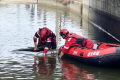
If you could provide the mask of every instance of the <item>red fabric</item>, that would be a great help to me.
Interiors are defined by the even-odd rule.
[[[94,45],[92,41],[87,39],[86,37],[86,39],[81,36],[76,34],[77,33],[69,33],[66,38],[66,41],[64,46],[62,50],[63,53],[67,53],[70,47],[73,46],[78,45],[76,46],[81,46],[89,48],[92,48],[93,50],[93,45]],[[78,44],[76,43],[77,39],[83,39],[83,43],[82,44]],[[85,46],[85,41],[87,44]]]
[[[46,42],[44,42],[47,44],[49,43],[50,42],[52,41],[52,37],[48,37],[46,40]],[[52,45],[50,44],[51,45],[47,46],[47,49],[45,45],[44,53],[47,53],[48,52],[48,48]],[[47,42],[49,42],[47,43],[46,43]]]
[[[80,44],[76,44],[77,37],[78,38],[84,38],[82,36],[78,35],[75,33],[69,33],[66,37],[66,41],[64,46],[62,50],[63,53],[67,53],[70,47],[76,45],[82,46]],[[68,48],[68,49],[67,50],[67,48]]]
[[[52,36],[49,35],[53,35],[54,37],[54,41],[56,41],[56,37],[54,33],[52,31],[45,27],[44,29],[47,30],[48,33],[45,35],[44,39],[42,39],[40,33],[43,29],[38,29],[40,30],[36,33],[39,35],[40,35],[39,40],[39,42],[37,43],[42,44],[40,43],[45,44],[46,40],[47,42],[48,37],[51,37],[51,41],[52,40]],[[38,37],[36,36],[33,37],[34,42],[36,42]]]
[[[48,49],[50,46],[51,41],[52,43],[56,43],[56,37],[54,33],[52,31],[45,27],[44,29],[48,30],[47,31],[47,33],[43,39],[40,34],[40,33],[43,28],[42,29],[38,29],[40,30],[34,34],[36,35],[33,37],[34,42],[37,42],[37,38],[39,38],[38,44],[44,44],[45,46],[44,53],[47,53],[48,51]]]
[[[48,49],[44,49],[44,53],[47,53],[48,51]]]
[[[45,44],[47,42],[45,41],[41,41],[43,40],[39,41],[39,44]]]
[[[86,40],[84,41],[84,46],[83,47],[89,48],[93,49],[94,44],[92,40],[87,40],[89,39]],[[85,41],[87,42],[86,46],[85,44]]]
[[[76,39],[74,38],[67,38],[64,46],[62,50],[63,53],[67,53],[70,47],[73,46],[74,46],[75,42],[76,44]],[[68,49],[65,48],[68,47]]]
[[[37,38],[33,37],[34,42],[38,41],[37,40]]]
[[[52,39],[52,37],[48,37],[46,40],[46,42],[50,42]]]
[[[48,33],[44,38],[43,40],[40,36],[39,41],[39,45],[40,43],[45,44],[46,42],[47,41],[51,41],[52,40],[52,36],[49,37],[49,34],[54,35],[54,34],[52,31],[47,28],[45,28],[48,32]],[[56,41],[56,37],[54,36],[54,40],[52,41]],[[40,35],[40,34],[39,33],[39,35]]]
[[[66,38],[70,37],[79,38],[85,38],[81,36],[76,34],[77,33],[69,33]]]

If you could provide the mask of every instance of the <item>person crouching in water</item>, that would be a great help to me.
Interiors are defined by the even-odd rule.
[[[70,47],[75,46],[79,46],[93,49],[94,44],[93,41],[88,39],[76,34],[77,33],[68,33],[70,32],[66,29],[62,29],[59,34],[63,37],[62,38],[66,40],[65,43],[65,44],[59,56],[60,59],[64,54],[65,53],[67,53],[70,48]]]
[[[34,42],[34,47],[35,45],[34,50],[34,51],[38,51],[39,50],[38,47],[40,45],[45,45],[43,55],[44,57],[45,55],[48,51],[49,48],[56,49],[56,37],[54,33],[49,29],[45,27],[44,28],[40,28],[35,34],[33,38]],[[37,44],[37,38],[39,38],[38,45]]]

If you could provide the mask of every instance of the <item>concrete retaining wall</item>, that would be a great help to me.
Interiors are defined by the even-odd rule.
[[[90,3],[89,7],[90,5],[89,10],[89,21],[91,21],[96,25],[99,27],[100,27],[108,33],[108,35],[114,35],[112,36],[116,38],[116,40],[120,40],[120,30],[119,32],[120,28],[120,0],[90,0],[89,5]]]
[[[43,6],[49,6],[50,7],[51,6],[53,8],[62,9],[63,10],[67,10],[74,13],[75,14],[80,16],[82,13],[81,14],[82,10],[82,3],[78,2],[79,1],[67,0],[38,0],[38,4],[41,4]]]
[[[0,4],[4,4],[15,3],[22,3],[20,4],[26,3],[24,4],[33,3],[37,3],[37,0],[0,0]]]
[[[106,13],[110,15],[113,15],[120,18],[120,0],[90,0],[90,7],[93,9],[95,9]]]

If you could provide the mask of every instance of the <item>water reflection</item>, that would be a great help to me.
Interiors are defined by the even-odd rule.
[[[89,22],[90,20],[89,25],[91,29],[90,28],[92,34],[93,34],[95,35],[95,36],[97,40],[104,42],[107,42],[116,43],[120,42],[119,38],[120,40],[119,30],[120,26],[119,28],[120,22],[120,20],[116,17],[112,15],[107,14],[99,11],[95,10],[91,7],[89,10]],[[100,29],[99,30],[99,31],[96,30]],[[94,34],[94,33],[97,33],[95,34]],[[93,33],[92,32],[95,32]]]
[[[11,80],[9,79],[15,80],[19,79],[20,80],[35,80],[43,78],[45,76],[46,76],[50,75],[51,79],[51,80],[56,79],[60,79],[61,77],[65,77],[61,74],[63,74],[60,70],[61,68],[58,61],[56,63],[54,59],[49,59],[49,58],[47,59],[51,61],[48,61],[47,66],[43,61],[45,60],[40,60],[41,65],[40,63],[37,67],[36,70],[33,71],[34,57],[36,53],[34,52],[25,51],[11,52],[12,51],[17,49],[26,48],[34,46],[33,42],[33,38],[35,31],[44,26],[45,26],[51,29],[58,37],[59,46],[63,45],[63,43],[59,36],[59,31],[61,27],[63,28],[69,28],[70,31],[74,31],[81,34],[80,30],[81,31],[79,23],[76,22],[77,20],[76,21],[72,20],[71,19],[68,13],[68,12],[49,8],[41,7],[39,4],[39,6],[36,4],[7,4],[0,6],[0,41],[1,39],[0,48],[0,57],[1,57],[0,61],[0,66],[1,70],[0,80]],[[54,65],[55,63],[56,65],[56,66]],[[77,27],[72,27],[75,26]]]
[[[67,10],[61,10],[54,8],[43,7],[43,6],[35,4],[0,4],[0,41],[1,39],[0,48],[0,76],[0,80],[34,80],[45,79],[43,80],[49,79],[53,80],[70,79],[91,79],[104,79],[102,80],[109,79],[115,79],[119,78],[119,68],[117,72],[117,70],[109,69],[111,70],[105,69],[101,69],[80,64],[80,63],[69,61],[64,60],[61,62],[62,66],[60,65],[59,61],[55,58],[49,58],[49,57],[46,59],[42,58],[38,58],[39,62],[36,66],[37,67],[33,67],[34,61],[35,52],[31,52],[27,51],[23,52],[10,52],[13,50],[17,49],[26,48],[34,46],[33,41],[33,37],[35,32],[40,28],[45,26],[49,28],[56,34],[57,38],[58,47],[64,44],[64,40],[59,37],[59,30],[65,28],[69,30],[70,32],[74,32],[80,35],[90,39],[94,40],[94,42],[104,41],[109,42],[107,41],[113,40],[114,42],[113,38],[109,37],[109,35],[104,35],[107,33],[105,33],[99,29],[97,27],[93,28],[94,26],[81,18],[73,14],[68,12]],[[89,24],[86,27],[85,24]],[[108,36],[109,38],[111,40],[108,40]],[[82,26],[79,25],[83,24],[82,25]]]
[[[81,79],[90,80],[108,80],[106,79],[112,80],[113,78],[117,80],[118,80],[119,76],[117,76],[119,73],[120,69],[116,68],[118,69],[109,68],[97,67],[91,66],[87,66],[78,62],[73,61],[69,59],[60,59],[59,62],[61,63],[64,75],[66,80],[83,80]]]
[[[74,64],[66,60],[61,60],[60,58],[60,62],[62,66],[63,72],[64,74],[66,79],[69,80],[74,80],[78,79],[76,80],[85,79],[93,79],[97,80],[99,79],[95,79],[95,75],[93,74],[91,74],[87,71],[78,66],[77,66]]]
[[[34,59],[33,70],[39,74],[42,75],[53,75],[53,70],[55,69],[56,65],[56,57],[51,57],[53,56],[49,57],[41,57],[35,56]],[[37,61],[38,59],[38,63]]]
[[[102,42],[115,43],[119,43],[119,40],[115,38],[115,37],[110,35],[109,32],[107,32],[101,28],[97,25],[99,27],[96,27],[96,24],[92,23],[89,23],[89,36],[93,41],[94,39],[94,43]]]

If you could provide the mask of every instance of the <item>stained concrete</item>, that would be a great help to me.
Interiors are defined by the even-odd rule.
[[[0,4],[7,4],[14,3],[23,4],[26,3],[24,4],[33,3],[37,3],[37,0],[0,0]]]

